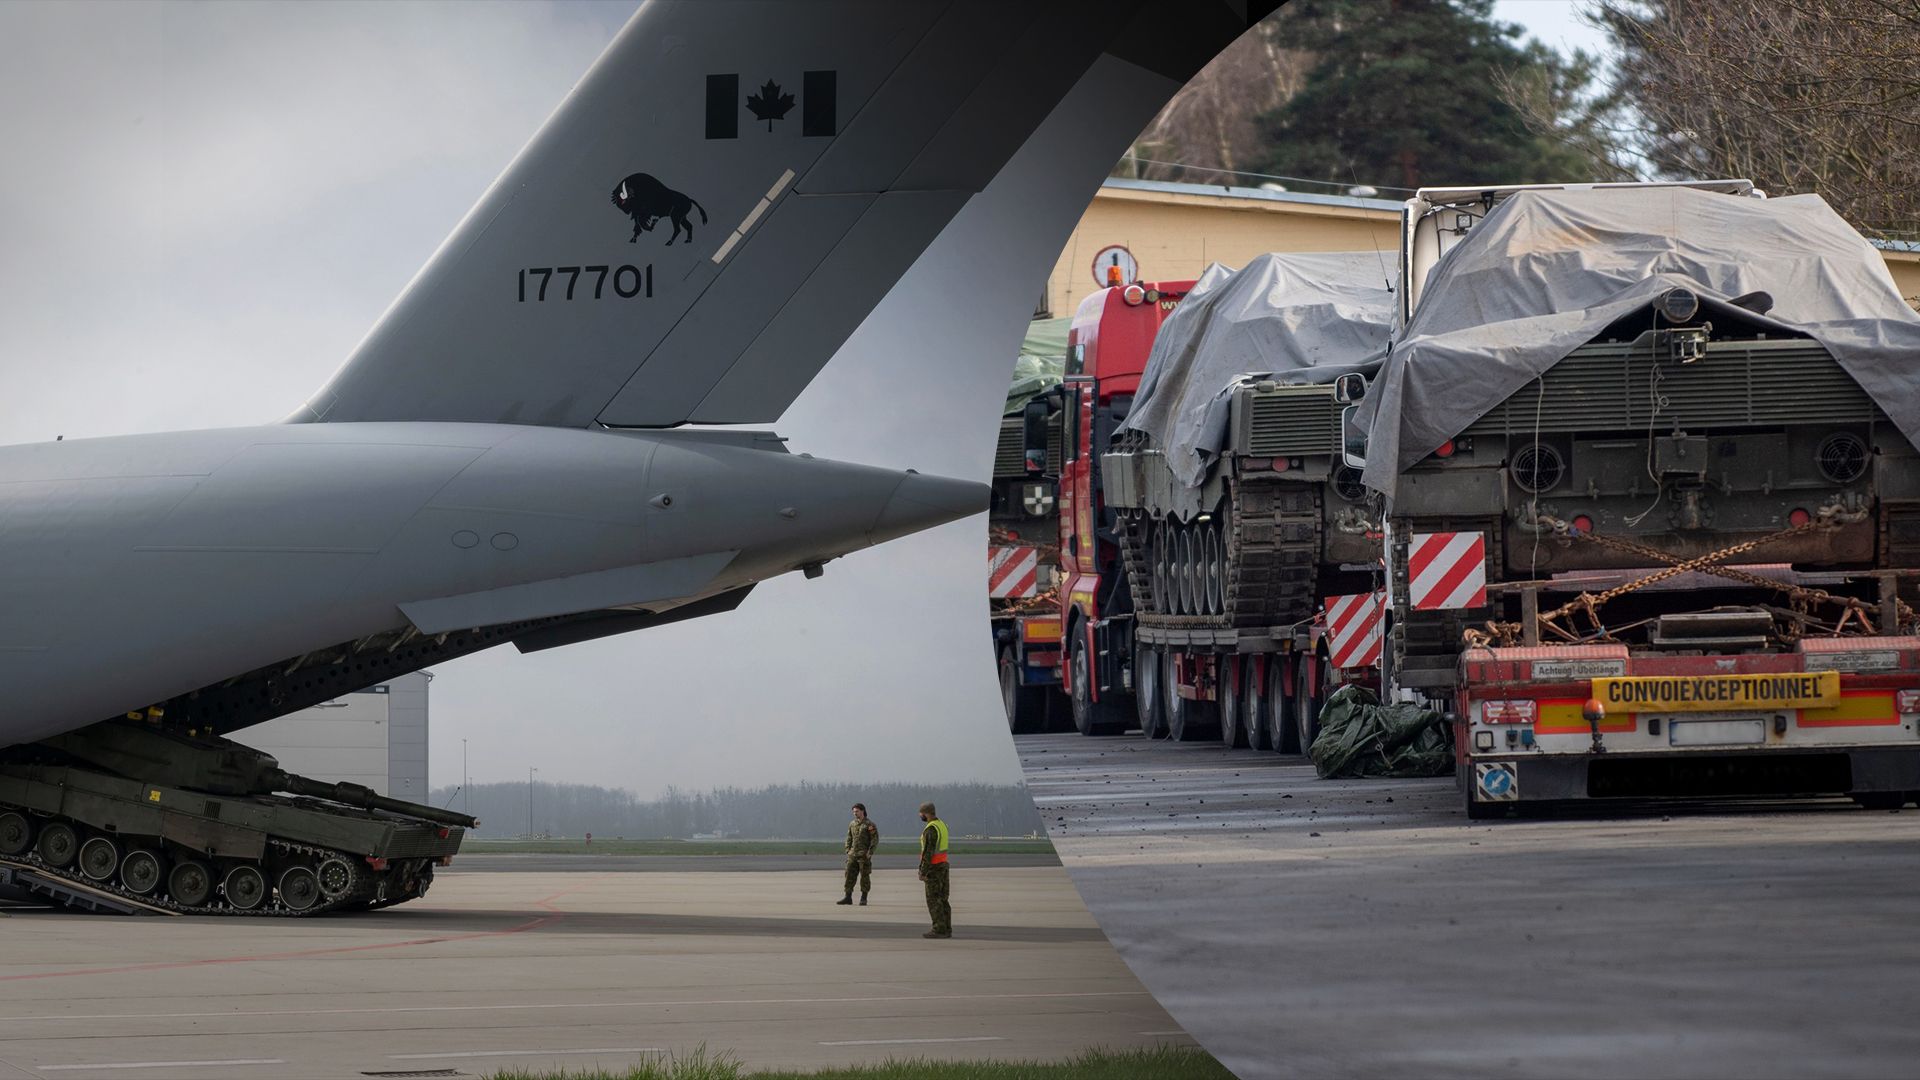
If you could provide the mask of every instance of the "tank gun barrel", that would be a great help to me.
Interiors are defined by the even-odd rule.
[[[367,809],[381,810],[468,829],[478,827],[479,820],[460,813],[383,796],[364,786],[347,782],[327,783],[277,770],[274,788],[291,794],[330,800]]]

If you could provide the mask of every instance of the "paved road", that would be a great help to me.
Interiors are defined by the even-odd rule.
[[[1840,1077],[1913,1075],[1920,1043],[1920,814],[1859,811],[1846,802],[1794,807],[1656,808],[1627,816],[1468,824],[1450,780],[1319,782],[1303,759],[1196,745],[1148,744],[1136,735],[1115,739],[1039,736],[1016,739],[1031,788],[1079,891],[1124,957],[1176,1019],[1241,1076],[1429,1076]]]
[[[676,873],[837,871],[844,863],[839,855],[607,855],[469,852],[458,856],[444,875],[479,872],[554,873],[600,872],[671,872]],[[973,869],[1060,866],[1058,855],[1047,853],[954,854],[956,860]],[[882,854],[875,859],[875,870],[916,870],[918,856]]]
[[[1123,1047],[1187,1041],[1109,946],[1059,867],[992,869],[961,864],[954,873],[955,939],[923,941],[926,914],[918,884],[907,870],[877,872],[873,907],[834,907],[838,872],[724,873],[470,873],[446,876],[425,900],[377,913],[301,920],[113,917],[19,910],[0,922],[0,1078],[344,1078],[450,1068],[474,1077],[509,1068],[617,1067],[701,1046],[734,1053],[750,1067],[849,1065],[894,1057],[1058,1059],[1096,1045]]]

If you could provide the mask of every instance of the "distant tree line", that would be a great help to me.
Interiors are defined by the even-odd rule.
[[[468,812],[482,821],[477,837],[513,837],[529,833],[529,799],[531,795],[531,831],[536,835],[579,837],[590,831],[597,837],[637,839],[685,838],[708,833],[756,839],[827,839],[843,836],[853,802],[864,802],[885,838],[908,838],[918,834],[917,807],[924,801],[934,801],[956,835],[1023,835],[1041,829],[1041,820],[1023,786],[976,784],[880,784],[798,783],[750,789],[724,788],[695,794],[671,788],[659,798],[643,799],[623,789],[580,784],[536,782],[477,783],[466,793],[449,786],[433,790],[432,805]]]

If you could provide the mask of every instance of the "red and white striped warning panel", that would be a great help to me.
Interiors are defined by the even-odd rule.
[[[1411,605],[1415,610],[1439,610],[1481,607],[1486,605],[1485,535],[1477,531],[1448,533],[1414,534],[1410,537],[1408,574]]]
[[[1022,598],[1036,595],[1039,558],[1038,548],[1029,546],[1005,546],[990,548],[989,575],[989,598]]]
[[[1323,602],[1326,621],[1330,663],[1339,668],[1378,667],[1381,651],[1384,592],[1326,597]]]

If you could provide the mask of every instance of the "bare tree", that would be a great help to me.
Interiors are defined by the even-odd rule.
[[[1818,192],[1862,232],[1892,238],[1920,238],[1920,0],[1601,0],[1589,17],[1610,34],[1620,50],[1616,89],[1645,123],[1636,148],[1659,174],[1673,176],[1746,176],[1774,193]]]
[[[1255,121],[1296,93],[1310,64],[1307,54],[1281,46],[1272,16],[1225,49],[1172,98],[1136,140],[1128,155],[1116,166],[1115,175],[1149,179],[1221,184],[1247,181],[1232,174],[1264,158],[1268,140]]]

